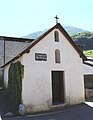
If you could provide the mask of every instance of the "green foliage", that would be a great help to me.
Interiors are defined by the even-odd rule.
[[[2,75],[0,73],[0,81],[2,79]]]
[[[2,76],[0,76],[0,88],[2,85]]]
[[[1,72],[0,75],[0,87],[3,87],[3,77]]]
[[[84,38],[85,39],[86,37],[86,40],[89,40],[93,38],[93,32],[83,32],[76,34],[71,37],[75,40],[75,41],[81,38],[83,39]]]
[[[89,57],[93,57],[93,50],[86,50],[88,51],[84,51],[84,54]]]
[[[15,110],[18,110],[18,107],[19,105],[22,101],[21,97],[22,98],[21,94],[22,92],[22,80],[24,73],[24,66],[22,65],[21,64],[19,61],[15,63],[12,63],[10,66],[8,76],[9,76],[8,80],[9,78],[8,85],[7,92],[9,99],[10,103],[15,107]]]
[[[76,44],[79,44],[83,46],[84,48],[82,49],[87,50],[92,50],[93,48],[93,32],[81,32],[83,33],[79,33],[72,36],[73,42],[74,40]]]

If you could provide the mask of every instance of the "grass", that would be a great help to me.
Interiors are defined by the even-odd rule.
[[[91,57],[93,58],[93,50],[88,50],[83,52],[86,56]]]

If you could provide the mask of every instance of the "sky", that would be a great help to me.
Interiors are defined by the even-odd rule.
[[[25,36],[26,35],[37,31],[41,31],[45,29],[53,27],[56,23],[56,20],[53,18],[57,15],[60,18],[58,22],[61,23],[62,26],[71,26],[79,28],[86,30],[93,31],[93,0],[0,0],[0,36],[19,37]]]

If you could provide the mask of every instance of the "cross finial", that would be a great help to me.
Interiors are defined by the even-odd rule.
[[[56,14],[56,17],[54,17],[56,20],[56,25],[58,23],[58,19],[59,19]]]

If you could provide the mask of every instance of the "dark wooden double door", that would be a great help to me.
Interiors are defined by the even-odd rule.
[[[63,81],[64,83],[63,77],[64,79],[64,72],[62,71],[52,71],[52,101],[53,105],[58,104],[64,103],[64,84]]]

